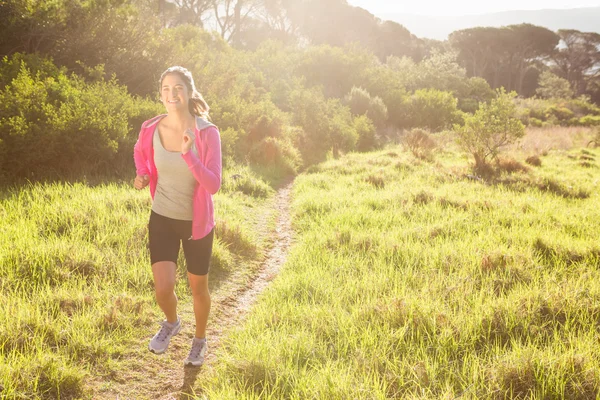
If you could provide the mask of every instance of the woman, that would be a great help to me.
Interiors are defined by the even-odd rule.
[[[153,203],[148,226],[151,260],[157,303],[166,316],[160,329],[149,343],[149,350],[157,354],[165,353],[171,338],[181,329],[181,322],[177,314],[177,298],[174,291],[176,278],[176,264],[181,242],[187,265],[187,275],[192,294],[196,326],[195,335],[185,365],[202,366],[207,349],[206,329],[211,303],[208,285],[208,270],[212,249],[214,229],[214,217],[212,197],[221,187],[221,159],[220,136],[217,127],[207,121],[209,107],[195,87],[191,73],[183,67],[175,66],[165,70],[160,79],[160,96],[167,113],[144,122],[134,149],[136,172],[134,187],[139,190],[149,185]]]

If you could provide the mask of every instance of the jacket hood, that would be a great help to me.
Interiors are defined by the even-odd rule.
[[[216,126],[212,123],[203,118],[199,117],[196,117],[196,128],[200,131],[209,127],[215,127],[216,129]]]

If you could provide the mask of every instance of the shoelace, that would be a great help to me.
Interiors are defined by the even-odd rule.
[[[194,341],[194,342],[190,351],[189,359],[190,358],[198,358],[200,355],[202,348],[205,346],[206,342],[202,342]]]
[[[158,334],[157,340],[164,341],[174,328],[173,326],[169,326],[168,327],[167,322],[164,321],[159,324],[161,324],[161,328]]]

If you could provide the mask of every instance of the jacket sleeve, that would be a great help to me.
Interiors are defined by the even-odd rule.
[[[211,127],[203,131],[203,138],[206,148],[206,159],[204,165],[194,151],[191,150],[182,155],[194,177],[203,188],[211,194],[217,193],[221,185],[222,164],[221,145],[219,132],[216,127]]]
[[[142,147],[142,135],[145,128],[143,124],[138,137],[138,139],[134,146],[134,159],[136,170],[136,174],[141,176],[145,175],[149,175],[149,173],[147,165],[147,161],[144,154]]]

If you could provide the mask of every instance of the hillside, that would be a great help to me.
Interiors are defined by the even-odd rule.
[[[586,32],[600,32],[600,7],[591,7],[562,10],[557,9],[537,10],[510,11],[478,15],[456,16],[430,16],[390,13],[381,13],[376,15],[381,19],[395,21],[403,25],[412,33],[419,37],[432,39],[445,40],[450,33],[456,30],[480,26],[488,26],[497,27],[515,24],[528,23],[549,28],[554,31],[561,29],[575,29]]]

